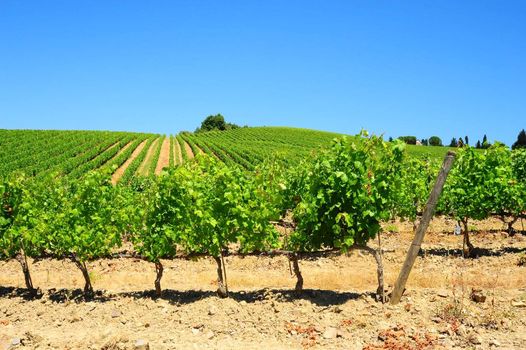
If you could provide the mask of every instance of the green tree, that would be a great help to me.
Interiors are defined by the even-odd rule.
[[[517,141],[512,145],[512,149],[525,148],[526,148],[526,132],[523,128],[520,133],[519,133],[517,137]]]
[[[454,137],[453,137],[449,145],[449,147],[457,147],[458,145],[457,139]]]
[[[215,114],[217,115],[211,115],[206,118],[205,119],[201,124],[200,132],[201,131],[224,130],[226,129],[226,125],[224,117],[220,114]]]
[[[433,136],[429,138],[429,145],[434,146],[442,146],[442,140],[437,136]]]
[[[210,131],[221,131],[235,129],[239,128],[239,126],[235,124],[225,122],[225,118],[220,114],[215,115],[210,115],[201,123],[201,127],[196,129],[195,133]]]
[[[416,145],[417,138],[414,136],[401,136],[398,138],[407,144],[414,145]]]
[[[486,134],[484,134],[482,142],[481,147],[485,149],[489,148],[491,145],[488,141]]]

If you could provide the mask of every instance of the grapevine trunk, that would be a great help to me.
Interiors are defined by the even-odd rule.
[[[23,250],[21,250],[19,254],[18,254],[16,258],[17,260],[21,265],[24,276],[26,288],[30,293],[34,293],[35,291],[32,281],[30,273],[29,266],[27,261],[27,257]]]
[[[470,241],[469,235],[468,220],[467,218],[463,218],[465,219],[461,220],[463,227],[463,252],[464,258],[469,258],[474,248]]]
[[[297,279],[297,281],[295,287],[295,291],[299,292],[303,290],[303,282],[304,282],[300,269],[299,265],[298,256],[297,254],[291,254],[290,253],[289,258],[292,263],[293,267],[293,271]]]
[[[374,257],[377,264],[377,271],[378,287],[376,292],[377,296],[377,301],[381,301],[383,303],[387,302],[387,297],[385,296],[384,279],[384,271],[382,259],[381,248],[377,250],[372,248],[365,245],[358,245],[353,247],[357,249],[363,250],[369,253]]]
[[[91,297],[94,295],[94,291],[91,282],[88,270],[86,265],[85,262],[81,261],[75,256],[73,256],[72,259],[76,266],[81,270],[83,277],[85,281],[84,289],[84,293],[86,297]]]
[[[513,226],[519,218],[520,217],[513,217],[510,222],[506,221],[506,216],[501,216],[500,218],[503,223],[507,225],[507,231],[510,236],[513,236],[515,233]]]
[[[155,263],[156,272],[155,287],[157,296],[160,297],[162,296],[161,281],[163,275],[163,271],[164,269],[162,264],[160,261]]]
[[[217,265],[218,285],[217,293],[219,297],[224,298],[228,297],[228,289],[224,278],[223,271],[222,257],[214,257],[214,261],[215,260]]]

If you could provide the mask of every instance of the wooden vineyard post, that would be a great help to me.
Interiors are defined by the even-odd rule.
[[[409,249],[404,263],[395,284],[390,300],[391,304],[397,304],[399,303],[411,270],[418,255],[421,245],[430,222],[434,214],[435,208],[444,185],[445,181],[454,161],[455,156],[454,152],[449,151],[444,159],[443,163],[434,186],[428,200],[420,222],[417,229],[412,243]]]

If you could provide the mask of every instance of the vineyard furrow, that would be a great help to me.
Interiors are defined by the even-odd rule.
[[[80,165],[90,161],[96,157],[102,152],[108,149],[117,142],[114,140],[108,140],[97,143],[94,147],[84,150],[84,152],[71,158],[66,162],[62,164],[58,168],[62,174],[67,175],[69,174]]]
[[[74,178],[77,178],[88,171],[96,169],[103,164],[107,162],[107,157],[113,157],[117,153],[119,149],[120,141],[115,143],[107,148],[102,150],[92,158],[82,163],[77,165],[77,167],[72,170],[68,175]]]
[[[180,165],[183,164],[183,161],[181,147],[178,141],[176,140],[174,140],[174,151],[175,161],[174,161],[176,165]]]
[[[152,157],[148,166],[146,175],[150,175],[155,174],[155,171],[157,167],[161,152],[164,141],[167,137],[163,136],[162,137],[158,139],[153,152]]]
[[[147,141],[148,140],[145,140],[140,143],[132,153],[130,157],[118,168],[112,176],[111,180],[114,185],[118,183],[121,178],[130,164],[140,154],[145,145]]]
[[[174,139],[173,135],[170,135],[169,140],[169,168],[173,168],[175,166],[174,159],[175,161],[174,148]]]
[[[148,173],[149,167],[157,145],[160,139],[158,138],[153,141],[153,142],[147,151],[145,159],[144,159],[136,173],[136,174],[141,175],[147,175]]]
[[[125,152],[126,152],[129,147],[133,144],[133,141],[130,141],[123,146],[114,156],[103,165],[104,166],[109,163],[111,163],[114,161]]]
[[[170,140],[169,138],[165,138],[162,144],[160,155],[155,170],[155,175],[159,175],[163,169],[169,167],[170,157]]]
[[[184,139],[182,138],[181,134],[179,134],[176,136],[176,140],[179,146],[179,149],[181,157],[181,164],[182,164],[189,160],[189,156],[186,150],[185,143]]]
[[[195,155],[194,154],[189,144],[185,141],[184,140],[184,145],[186,153],[187,154],[189,159],[193,159]]]

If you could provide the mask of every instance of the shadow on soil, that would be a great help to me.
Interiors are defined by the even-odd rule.
[[[132,292],[114,293],[103,291],[95,291],[95,295],[91,297],[85,297],[82,289],[51,289],[39,294],[31,294],[25,288],[5,287],[0,287],[0,297],[5,298],[22,298],[26,300],[32,300],[46,298],[55,303],[59,303],[72,302],[79,303],[87,301],[98,302],[106,302],[122,298],[146,299],[157,300],[166,300],[175,305],[189,304],[203,299],[214,298],[218,298],[217,294],[212,291],[199,291],[193,290],[185,291],[169,290],[171,289],[164,290],[161,297],[158,297],[154,290]],[[292,302],[295,300],[307,300],[318,306],[330,306],[343,304],[350,300],[355,300],[361,298],[370,298],[374,301],[374,293],[365,293],[341,292],[326,290],[305,290],[298,292],[293,290],[275,289],[264,289],[255,291],[237,291],[229,293],[229,298],[239,302],[254,303],[258,301],[269,300],[276,300],[282,302]]]
[[[37,291],[31,292],[28,290],[23,288],[7,287],[0,286],[0,297],[5,297],[10,298],[17,297],[21,298],[25,300],[34,300],[42,298],[42,293],[39,289],[35,290]]]
[[[526,252],[526,248],[507,247],[503,247],[499,249],[495,249],[479,248],[475,247],[472,251],[469,258],[490,257],[498,257],[502,256],[506,254],[518,254]],[[419,256],[422,257],[428,255],[438,256],[445,257],[449,256],[458,257],[463,257],[463,249],[433,248],[428,249],[420,249]]]
[[[264,289],[253,291],[241,291],[229,292],[229,298],[239,302],[243,301],[249,304],[269,299],[276,300],[283,302],[292,302],[300,299],[307,300],[319,306],[341,305],[350,300],[355,300],[361,297],[369,297],[374,300],[374,293],[365,293],[339,292],[327,290],[305,290],[298,292],[293,290],[275,289]],[[138,299],[159,299],[168,300],[170,303],[179,305],[191,303],[200,300],[208,298],[218,298],[217,293],[210,291],[186,291],[164,290],[161,298],[159,298],[154,291],[127,292],[118,295],[122,297],[130,297]]]

